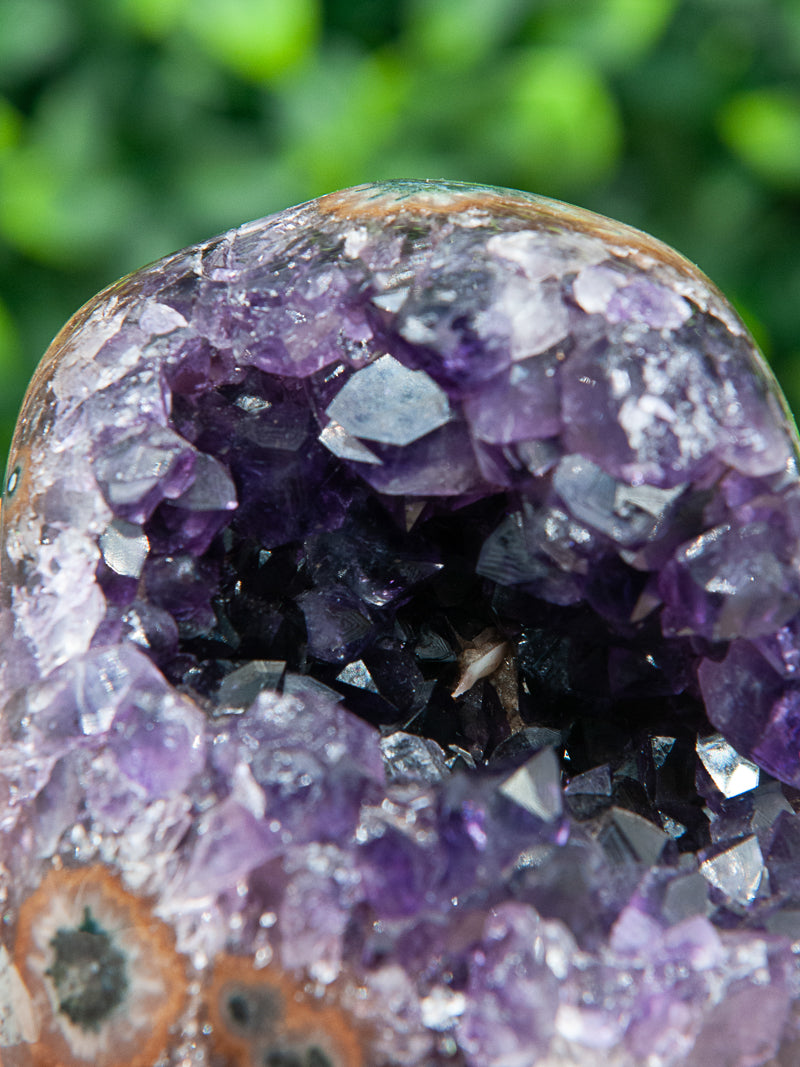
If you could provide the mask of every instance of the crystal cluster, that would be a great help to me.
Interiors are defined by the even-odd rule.
[[[177,254],[120,281],[81,310],[54,342],[32,382],[12,448],[2,509],[0,787],[0,1060],[5,1067],[167,1067],[705,1067],[789,1067],[800,1060],[800,497],[795,432],[776,385],[731,307],[695,268],[654,239],[598,216],[533,196],[455,184],[397,182],[329,195]]]

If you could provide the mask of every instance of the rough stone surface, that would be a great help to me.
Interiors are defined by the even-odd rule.
[[[773,379],[730,306],[698,271],[654,239],[583,211],[524,194],[441,183],[398,183],[345,191],[256,222],[145,268],[96,297],[57,337],[34,378],[14,439],[3,501],[0,636],[0,1060],[5,1067],[290,1065],[294,1067],[687,1067],[797,1064],[800,1038],[800,498],[795,431]]]

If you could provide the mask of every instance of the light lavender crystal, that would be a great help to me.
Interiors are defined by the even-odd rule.
[[[5,1067],[75,1064],[194,1067],[614,1067],[789,1067],[800,1059],[800,969],[800,488],[795,431],[776,384],[732,308],[694,267],[655,240],[612,221],[535,196],[443,182],[398,182],[335,193],[176,254],[117,283],[78,313],[48,350],[28,393],[12,447],[2,511],[0,827],[0,1059]]]

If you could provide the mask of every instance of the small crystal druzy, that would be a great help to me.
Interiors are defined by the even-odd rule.
[[[396,182],[329,195],[164,259],[100,293],[59,334],[35,375],[13,440],[2,510],[0,788],[0,1059],[5,1066],[245,1067],[638,1067],[793,1065],[800,1057],[800,499],[795,430],[776,385],[735,312],[695,267],[650,237],[587,212],[525,194],[440,182]]]

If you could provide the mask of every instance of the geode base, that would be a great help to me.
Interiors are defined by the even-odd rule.
[[[777,386],[735,313],[709,282],[674,251],[623,225],[535,196],[441,182],[398,182],[335,193],[164,259],[99,294],[59,335],[35,374],[14,439],[2,511],[2,646],[0,1058],[6,1067],[60,1064],[292,1067],[790,1066],[800,1054],[800,568],[800,493],[795,430]]]

